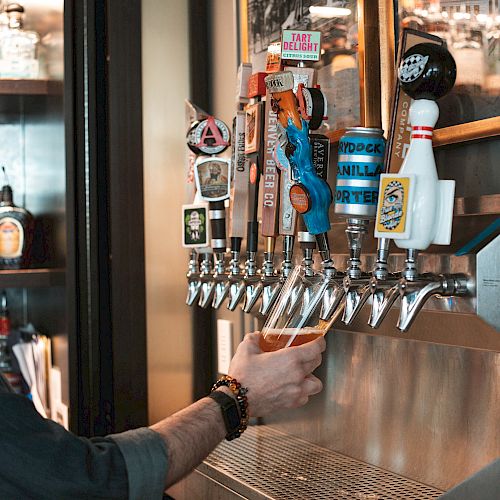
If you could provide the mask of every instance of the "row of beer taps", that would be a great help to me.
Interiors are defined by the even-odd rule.
[[[332,325],[339,319],[348,326],[353,323],[364,306],[371,301],[368,324],[377,329],[399,299],[398,330],[407,331],[428,299],[433,296],[466,295],[469,291],[469,281],[464,274],[423,274],[419,272],[418,255],[431,244],[450,244],[455,181],[438,181],[432,148],[432,131],[438,116],[436,100],[450,90],[454,81],[455,63],[446,50],[436,45],[423,43],[414,47],[403,56],[399,76],[401,88],[414,100],[410,112],[412,131],[409,151],[398,174],[389,174],[381,129],[366,127],[351,128],[340,141],[335,195],[333,195],[324,176],[324,152],[330,148],[326,137],[310,133],[312,121],[318,129],[318,114],[326,116],[326,101],[313,82],[298,87],[293,68],[267,75],[263,73],[252,75],[239,94],[253,98],[237,116],[233,128],[233,156],[229,166],[235,186],[233,196],[242,195],[243,201],[230,199],[230,262],[226,260],[226,231],[212,234],[213,251],[206,247],[192,248],[189,263],[187,304],[218,309],[227,301],[227,308],[233,312],[240,304],[245,313],[269,314],[294,266],[294,247],[297,240],[302,252],[301,267],[302,280],[289,295],[287,308],[300,310],[304,320],[318,307],[320,320]],[[329,207],[335,200],[335,212],[346,218],[346,234],[349,251],[348,265],[344,272],[337,270],[332,259],[328,234],[330,229]],[[370,220],[375,220],[375,235],[378,239],[376,262],[371,272],[363,271],[361,263],[363,241],[367,235]],[[399,273],[389,273],[388,261],[391,240],[406,251],[405,268]],[[261,233],[264,238],[263,263],[258,267],[259,199],[261,206]],[[276,239],[282,235],[282,261],[278,270],[274,265]],[[221,218],[224,205],[216,206],[210,200],[209,219]],[[241,219],[246,221],[246,263],[241,263],[241,245],[244,238]],[[262,135],[256,146],[251,146],[248,135],[252,131]],[[238,81],[244,81],[249,69],[243,68]],[[210,138],[208,145],[216,144],[219,131]],[[429,92],[431,78],[441,80]],[[313,103],[306,109],[300,109],[299,102]],[[315,251],[321,263],[319,270],[315,266]],[[236,182],[244,182],[245,190],[237,189]],[[298,99],[297,92],[309,94]],[[245,131],[247,135],[243,143],[240,139]],[[274,177],[268,165],[274,167]]]

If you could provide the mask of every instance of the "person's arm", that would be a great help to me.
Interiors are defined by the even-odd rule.
[[[125,462],[119,448],[112,439],[106,438],[85,439],[77,437],[56,423],[40,416],[29,399],[18,394],[0,393],[0,400],[0,494],[0,498],[34,498],[42,500],[91,498],[124,499],[128,498],[128,476]],[[142,429],[152,434],[149,429]]]
[[[322,382],[310,373],[321,364],[321,354],[325,348],[325,340],[321,338],[310,343],[269,353],[262,353],[258,345],[259,333],[253,333],[247,335],[238,348],[229,368],[229,374],[238,380],[243,386],[248,388],[249,415],[253,417],[263,416],[285,408],[292,408],[304,405],[310,396],[319,392],[322,388]],[[226,431],[220,408],[216,402],[209,398],[203,398],[174,415],[149,427],[161,435],[168,451],[168,467],[165,480],[165,487],[172,485],[202,462],[205,457],[225,438]],[[232,395],[231,391],[225,387],[217,389]]]

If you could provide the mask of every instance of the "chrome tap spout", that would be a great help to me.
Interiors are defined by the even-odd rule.
[[[343,274],[339,273],[333,268],[323,270],[325,273],[325,278],[328,282],[323,294],[322,301],[322,307],[320,313],[320,319],[324,321],[330,321],[332,317],[338,308],[345,294],[343,286],[342,287]]]
[[[234,311],[240,302],[244,295],[245,289],[245,283],[242,276],[229,275],[229,287],[227,308],[231,311]]]
[[[228,294],[229,290],[229,285],[228,274],[225,269],[225,262],[223,253],[217,253],[217,261],[214,274],[213,273],[214,289],[214,293],[212,303],[212,307],[217,310],[222,304],[226,298]]]
[[[186,305],[192,306],[196,301],[199,297],[201,289],[201,284],[200,275],[198,267],[198,261],[197,254],[194,249],[191,253],[187,275],[188,285],[188,291],[186,301]]]
[[[196,301],[199,297],[201,290],[201,284],[200,277],[199,273],[192,273],[188,275],[188,291],[186,301],[186,305],[192,306]]]
[[[242,308],[244,312],[248,313],[251,312],[262,292],[262,285],[261,276],[257,273],[255,256],[256,258],[256,252],[249,252],[249,257],[245,265],[246,272],[244,278],[245,287],[243,297],[244,295],[244,300]]]
[[[200,264],[201,274],[200,272],[201,290],[198,305],[203,308],[207,308],[212,302],[215,288],[215,284],[213,280],[212,270],[213,266],[213,256],[207,254]]]
[[[261,271],[262,293],[261,291],[262,299],[259,311],[262,315],[267,315],[275,302],[283,284],[281,277],[274,271],[274,239],[272,242],[272,248],[264,252],[264,260]]]
[[[345,294],[345,303],[344,312],[341,321],[347,325],[351,325],[372,293],[370,281],[370,277],[367,276],[356,279],[346,276],[343,282],[343,287]]]
[[[448,296],[462,296],[468,294],[468,284],[467,277],[462,274],[455,274],[453,275],[423,275],[413,280],[406,278],[401,278],[398,284],[399,293],[401,298],[401,306],[399,319],[396,327],[403,332],[408,331],[422,307],[430,297],[435,295]]]
[[[245,313],[250,313],[256,304],[263,291],[263,285],[261,279],[259,275],[252,276],[246,276],[245,281],[244,300],[242,308]]]
[[[267,276],[262,277],[262,298],[261,305],[259,311],[262,315],[267,315],[275,303],[283,284],[281,277],[277,275]]]
[[[399,297],[399,283],[397,278],[389,277],[386,279],[378,279],[373,276],[370,280],[370,292],[372,296],[372,307],[368,323],[373,328],[378,328],[395,302]]]
[[[243,280],[243,274],[239,262],[240,256],[239,252],[232,252],[232,258],[230,262],[230,271],[228,277],[228,300],[227,307],[230,311],[234,311],[243,297],[245,288],[245,284]]]

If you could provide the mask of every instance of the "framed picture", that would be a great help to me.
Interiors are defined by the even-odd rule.
[[[450,93],[438,101],[440,113],[433,140],[434,146],[439,146],[500,135],[500,10],[497,2],[486,1],[458,0],[379,0],[381,60],[382,106],[383,122],[389,124],[390,101],[397,91],[395,80],[395,55],[401,42],[400,34],[407,28],[442,38],[457,63],[457,77],[455,85]],[[395,29],[381,29],[392,25]]]
[[[241,61],[252,63],[252,72],[265,71],[267,50],[269,45],[280,41],[282,30],[289,29],[321,31],[322,54],[319,62],[305,64],[317,70],[317,81],[328,100],[328,118],[320,132],[329,136],[333,142],[337,140],[343,135],[346,127],[362,125],[380,127],[380,92],[379,77],[380,57],[378,39],[378,6],[376,1],[363,0],[239,0],[238,4],[240,52]],[[364,44],[367,37],[372,41],[369,45]]]

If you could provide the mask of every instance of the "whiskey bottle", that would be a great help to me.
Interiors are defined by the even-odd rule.
[[[1,193],[0,204],[0,269],[16,269],[28,267],[31,259],[31,246],[33,237],[34,223],[34,219],[30,212],[21,207],[16,206],[13,201],[13,194],[11,186],[7,184],[3,186]]]
[[[13,3],[8,5],[5,9],[8,19],[8,28],[0,30],[0,78],[25,79],[35,79],[39,77],[39,62],[37,56],[37,48],[40,38],[36,32],[23,30],[23,20],[24,8],[19,4]]]

